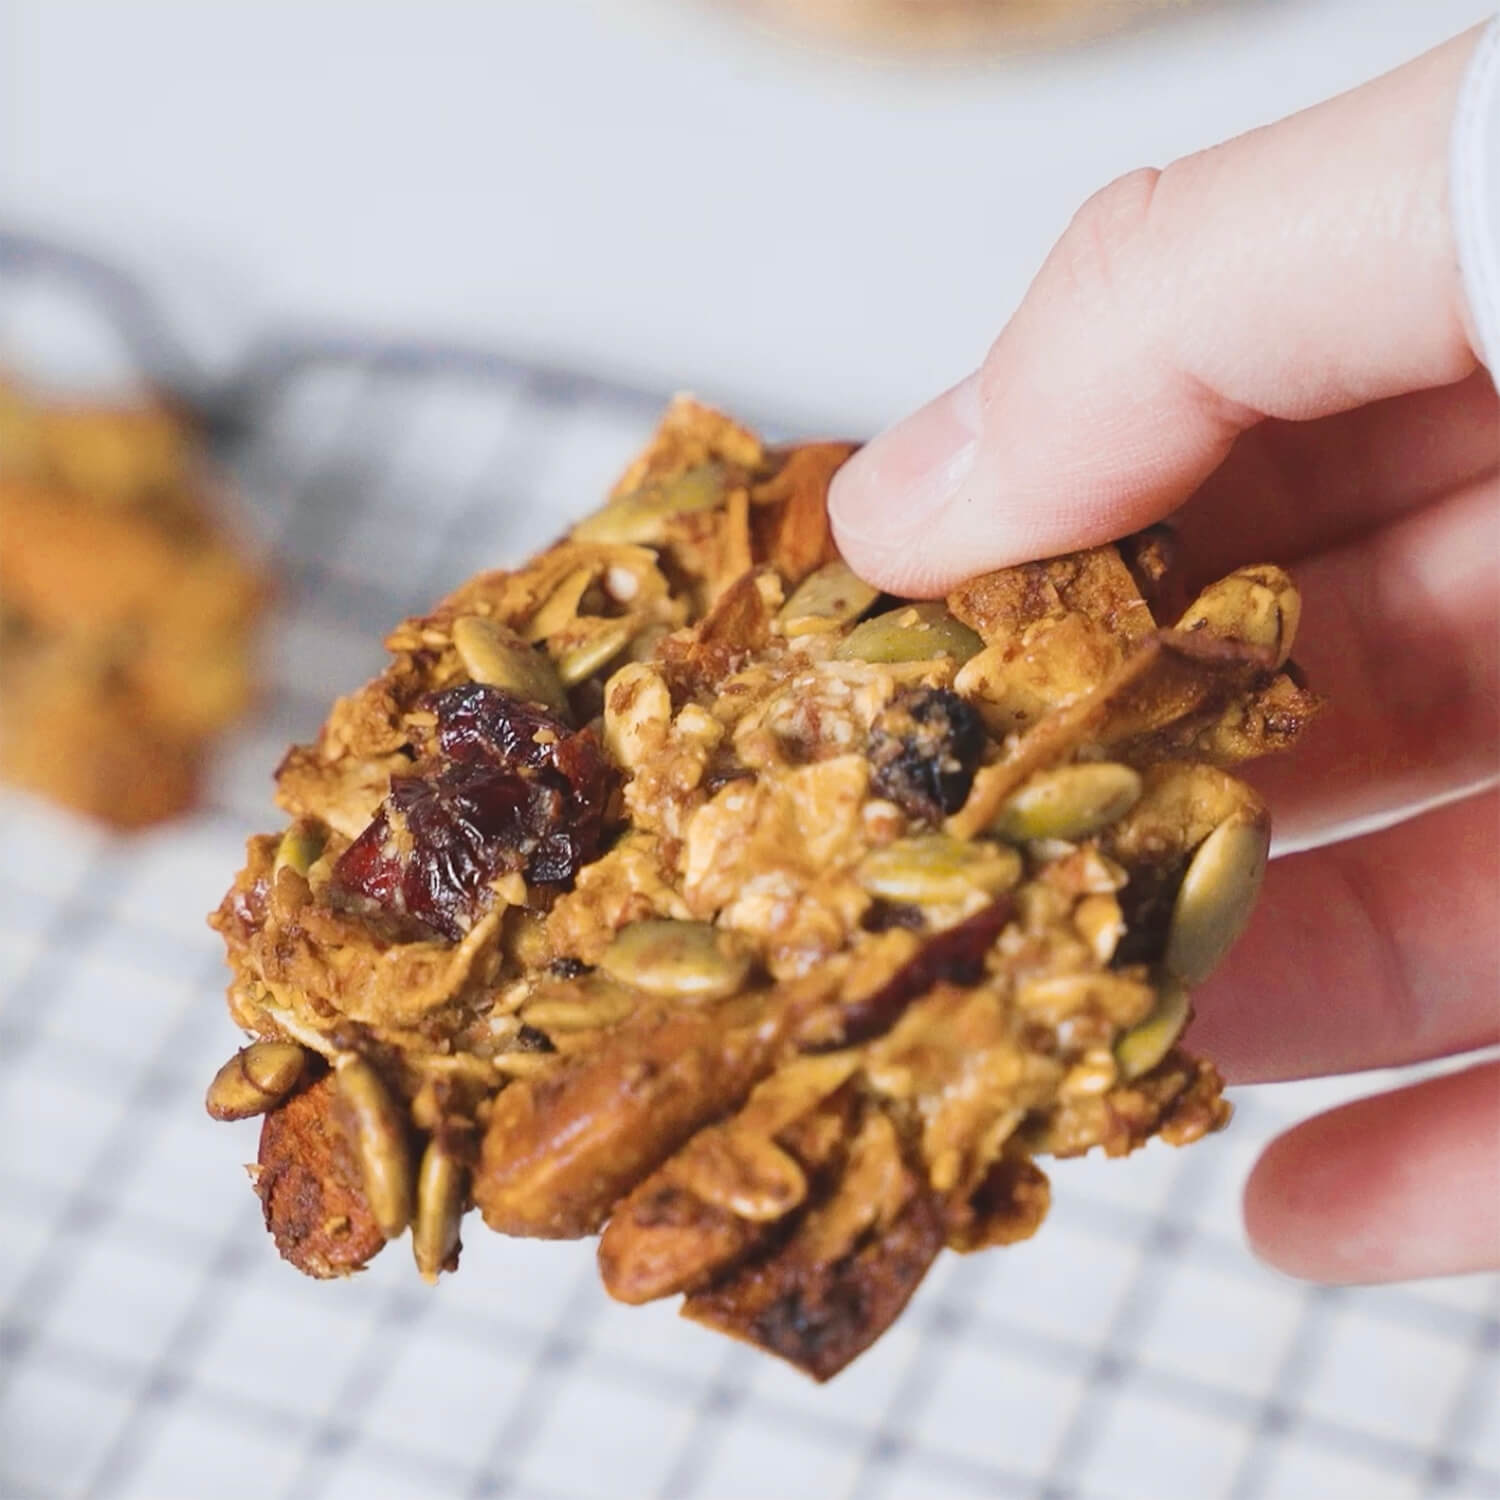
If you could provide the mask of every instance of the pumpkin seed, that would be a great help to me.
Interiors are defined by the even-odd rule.
[[[601,620],[599,626],[583,639],[565,648],[558,657],[555,664],[558,677],[568,687],[574,686],[608,664],[629,643],[639,625],[630,616]]]
[[[407,1122],[376,1071],[356,1054],[344,1053],[335,1058],[336,1081],[345,1124],[361,1168],[366,1202],[387,1240],[398,1237],[411,1221],[413,1177],[408,1138]]]
[[[560,995],[554,990],[522,1007],[520,1017],[525,1024],[543,1033],[597,1030],[613,1025],[629,1016],[637,1007],[639,997],[596,974],[571,981],[570,992]]]
[[[1114,822],[1134,805],[1141,795],[1142,779],[1131,767],[1113,762],[1083,762],[1032,775],[1002,806],[993,825],[993,831],[1014,842],[1051,838],[1070,840],[1083,838]]]
[[[750,971],[751,955],[733,935],[708,923],[665,919],[649,919],[630,924],[619,931],[599,961],[599,967],[616,980],[662,998],[712,1001],[738,993]]]
[[[454,620],[451,637],[461,661],[474,681],[498,687],[524,701],[536,702],[558,713],[566,714],[568,710],[567,696],[556,671],[545,654],[533,648],[492,619],[477,615],[466,615]]]
[[[1207,587],[1183,615],[1176,628],[1183,630],[1202,630],[1217,637],[1242,641],[1273,651],[1277,667],[1285,663],[1294,642],[1300,617],[1300,594],[1287,574],[1279,568],[1269,564],[1244,567]]]
[[[858,578],[843,560],[834,560],[817,569],[805,578],[777,614],[785,633],[790,637],[829,631],[852,622],[876,601],[879,591]]]
[[[293,1091],[303,1075],[307,1055],[302,1047],[294,1043],[261,1041],[243,1048],[220,1068],[208,1088],[205,1101],[207,1111],[214,1119],[224,1121],[243,1119],[267,1112]]]
[[[1166,968],[1190,985],[1200,983],[1212,972],[1247,926],[1265,871],[1269,846],[1269,828],[1266,821],[1232,817],[1219,824],[1197,849],[1190,862],[1177,895],[1168,932],[1164,961]]]
[[[953,617],[940,601],[927,601],[902,606],[875,616],[857,625],[839,644],[834,654],[839,660],[859,660],[874,663],[902,663],[948,657],[959,663],[966,661],[983,649],[983,642],[978,635]]]
[[[724,470],[717,464],[709,463],[690,468],[670,478],[654,481],[617,498],[575,526],[572,535],[578,541],[613,544],[658,542],[665,539],[668,524],[675,516],[714,509],[724,501],[726,491]]]
[[[869,852],[856,871],[856,879],[870,893],[894,904],[943,905],[961,902],[978,892],[993,895],[1014,886],[1023,871],[1019,853],[1005,845],[986,842],[964,842],[943,834],[934,833],[903,838]]]
[[[577,619],[583,597],[595,577],[596,569],[592,567],[581,567],[569,573],[534,613],[527,627],[527,638],[531,641],[540,640],[565,629]]]
[[[463,1211],[466,1173],[462,1165],[444,1146],[440,1138],[434,1135],[425,1149],[417,1178],[415,1215],[412,1227],[412,1250],[419,1272],[428,1283],[435,1283],[440,1272],[446,1268],[458,1246],[460,1226]]]
[[[1167,1055],[1187,1025],[1191,1012],[1189,991],[1178,979],[1168,975],[1161,984],[1156,1004],[1148,1017],[1119,1036],[1115,1042],[1114,1053],[1122,1074],[1128,1080],[1138,1078],[1157,1066]]]
[[[312,865],[321,854],[326,842],[326,834],[323,829],[306,820],[299,819],[287,828],[278,845],[273,865],[273,879],[282,869],[289,868],[305,879]]]

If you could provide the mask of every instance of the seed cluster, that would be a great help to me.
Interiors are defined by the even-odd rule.
[[[454,1269],[466,1209],[502,1233],[551,1237],[597,1234],[604,1285],[627,1302],[682,1293],[685,1313],[828,1377],[880,1335],[945,1245],[964,1252],[1025,1238],[1044,1219],[1050,1190],[1037,1158],[1194,1140],[1228,1118],[1214,1069],[1181,1050],[1190,994],[1242,932],[1264,868],[1270,825],[1261,801],[1225,767],[1290,743],[1318,704],[1284,667],[1297,621],[1296,589],[1278,568],[1244,568],[1173,613],[1166,544],[1159,534],[986,576],[933,603],[882,599],[835,555],[825,518],[827,481],[850,449],[829,443],[772,450],[724,417],[681,401],[605,507],[521,570],[478,576],[429,616],[397,629],[387,672],[335,708],[317,743],[292,750],[277,776],[289,829],[260,839],[214,919],[231,952],[230,1013],[256,1040],[214,1079],[208,1106],[221,1119],[266,1111],[257,1183],[280,1250],[311,1275],[345,1274],[409,1226],[422,1275]]]

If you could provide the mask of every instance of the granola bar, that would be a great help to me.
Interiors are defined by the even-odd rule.
[[[0,728],[0,777],[120,828],[154,823],[192,805],[211,738],[243,712],[252,690],[248,639],[262,600],[262,583],[213,511],[206,481],[185,427],[160,405],[112,408],[47,404],[0,380],[0,666],[5,712]]]
[[[309,1275],[345,1274],[410,1224],[417,1267],[429,1278],[456,1266],[464,1211],[506,1235],[599,1238],[603,1284],[627,1303],[684,1294],[683,1312],[829,1378],[890,1324],[944,1245],[965,1252],[1029,1237],[1046,1215],[1050,1188],[1037,1159],[1192,1141],[1227,1121],[1218,1075],[1179,1046],[1190,994],[1243,929],[1268,852],[1266,808],[1225,767],[1292,742],[1318,706],[1287,663],[1299,611],[1295,587],[1275,566],[1245,567],[1184,604],[1164,533],[991,574],[927,603],[883,598],[839,560],[826,522],[826,490],[848,444],[771,447],[721,414],[679,399],[604,507],[520,570],[482,574],[390,636],[387,671],[335,706],[316,743],[291,749],[276,776],[287,829],[250,840],[247,863],[212,920],[229,946],[231,1016],[255,1040],[220,1070],[207,1101],[221,1119],[265,1113],[256,1181],[277,1247]]]

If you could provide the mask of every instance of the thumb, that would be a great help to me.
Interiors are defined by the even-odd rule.
[[[1476,30],[1349,94],[1170,166],[1123,177],[1090,200],[1074,219],[978,371],[860,451],[836,476],[829,503],[837,540],[852,566],[872,581],[907,594],[935,593],[976,572],[1105,541],[1159,519],[1180,505],[1222,461],[1238,435],[1267,416],[1301,421],[1462,378],[1477,362],[1468,336],[1447,203],[1447,141],[1464,68],[1478,37]]]

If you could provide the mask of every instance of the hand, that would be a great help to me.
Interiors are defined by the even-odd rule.
[[[1332,706],[1299,751],[1253,775],[1274,810],[1282,846],[1308,850],[1273,863],[1251,931],[1198,1001],[1194,1040],[1235,1081],[1261,1081],[1406,1063],[1500,1042],[1500,408],[1467,318],[1448,213],[1447,146],[1461,79],[1478,34],[1473,32],[1354,92],[1207,152],[1115,182],[1082,208],[977,373],[867,446],[837,477],[830,507],[848,561],[870,580],[906,594],[936,594],[966,574],[1109,540],[1175,512],[1185,554],[1205,580],[1247,561],[1292,564],[1305,600],[1298,658]],[[1333,1281],[1383,1280],[1500,1266],[1500,1064],[1488,1063],[1338,1109],[1302,1124],[1269,1147],[1246,1188],[1247,1227],[1258,1253],[1291,1273]],[[1374,817],[1398,825],[1329,843]]]

